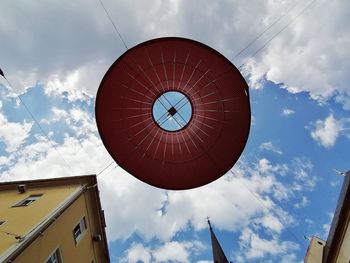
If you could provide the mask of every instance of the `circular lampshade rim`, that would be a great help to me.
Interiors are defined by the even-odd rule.
[[[223,75],[229,72],[233,71],[239,74],[246,84],[246,82],[237,67],[228,59],[218,51],[205,44],[195,40],[181,37],[161,37],[159,38],[151,39],[134,46],[126,51],[116,59],[106,72],[100,83],[99,87],[103,87],[110,75],[110,73],[121,60],[135,49],[152,44],[153,42],[166,41],[178,41],[191,42],[215,54],[231,66],[231,69],[221,73],[220,75]],[[248,133],[239,135],[240,137],[238,146],[239,151],[234,152],[230,162],[230,167],[222,168],[212,156],[208,153],[205,154],[212,159],[213,164],[225,174],[230,170],[240,157],[248,141],[251,125],[247,125],[246,129]],[[192,108],[191,117],[185,126],[178,130],[173,131],[162,128],[155,120],[152,112],[151,111],[152,120],[162,131],[171,134],[182,132],[186,128],[188,127],[193,120],[195,113],[194,105],[192,103],[190,94],[186,94],[184,91],[178,90],[173,87],[174,89],[170,88],[158,94],[156,99],[166,92],[173,91],[179,92],[186,96]],[[100,125],[96,117],[98,115],[100,103],[98,103],[101,93],[101,89],[99,88],[96,95],[95,104],[95,119],[99,132],[101,129]],[[249,124],[251,121],[251,111],[248,85],[247,84],[243,87],[248,101],[245,111],[246,116],[249,116]],[[150,185],[164,189],[164,184],[153,181],[149,181],[144,178],[138,176],[134,176],[139,180]],[[108,152],[113,158],[116,161],[114,152],[112,148],[105,144],[107,140],[104,134],[100,132],[100,136]],[[201,184],[194,187],[193,186],[182,188],[168,186],[166,189],[171,190],[185,190],[202,186],[205,184]],[[119,166],[131,174],[133,174],[130,168],[116,162]],[[212,179],[211,183],[221,177],[221,176]],[[152,101],[152,110],[156,100]],[[123,62],[128,65],[129,63],[127,59]],[[166,160],[165,159],[163,163],[172,163]],[[215,82],[213,86],[216,86]],[[208,148],[205,152],[209,150]]]

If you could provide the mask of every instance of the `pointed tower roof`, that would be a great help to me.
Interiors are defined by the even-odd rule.
[[[214,233],[209,219],[208,218],[208,223],[210,231],[211,237],[212,248],[213,256],[213,262],[216,263],[229,263],[219,242]]]

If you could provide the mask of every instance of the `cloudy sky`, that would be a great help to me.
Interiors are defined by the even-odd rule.
[[[302,237],[315,235],[326,238],[343,179],[333,172],[333,168],[349,170],[350,126],[350,32],[349,28],[350,0],[270,0],[266,1],[254,0],[189,1],[183,0],[102,0],[112,19],[119,30],[128,48],[152,38],[166,36],[182,36],[200,41],[218,50],[237,66],[243,65],[241,71],[250,87],[252,114],[252,127],[247,145],[240,159],[229,173],[212,183],[197,189],[184,191],[166,191],[146,185],[117,167],[105,149],[97,131],[94,114],[95,95],[103,75],[110,66],[126,49],[98,0],[52,1],[3,0],[0,11],[0,66],[10,83],[0,78],[0,181],[69,176],[100,173],[98,177],[102,206],[106,212],[107,228],[112,262],[210,262],[212,258],[206,216],[210,217],[215,231],[229,259],[235,262],[302,262],[309,242]],[[30,109],[30,115],[22,102]]]

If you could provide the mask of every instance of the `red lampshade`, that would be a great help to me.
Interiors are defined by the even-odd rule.
[[[217,51],[201,43],[183,38],[168,37],[147,41],[128,50],[114,62],[103,78],[98,91],[96,101],[96,117],[98,129],[105,146],[118,165],[140,180],[154,186],[167,189],[188,189],[198,187],[214,181],[230,170],[240,156],[245,146],[249,133],[251,117],[248,86],[241,74],[233,64]]]

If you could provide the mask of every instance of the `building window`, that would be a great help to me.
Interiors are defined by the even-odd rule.
[[[62,262],[59,248],[57,248],[53,253],[45,262],[46,263],[60,263]]]
[[[74,227],[73,231],[73,235],[76,245],[81,238],[83,234],[86,230],[87,229],[86,224],[86,222],[85,217],[83,217],[78,224]]]
[[[28,206],[32,203],[34,202],[42,196],[42,194],[34,194],[36,195],[31,195],[23,200],[12,206],[15,207],[21,207]]]

